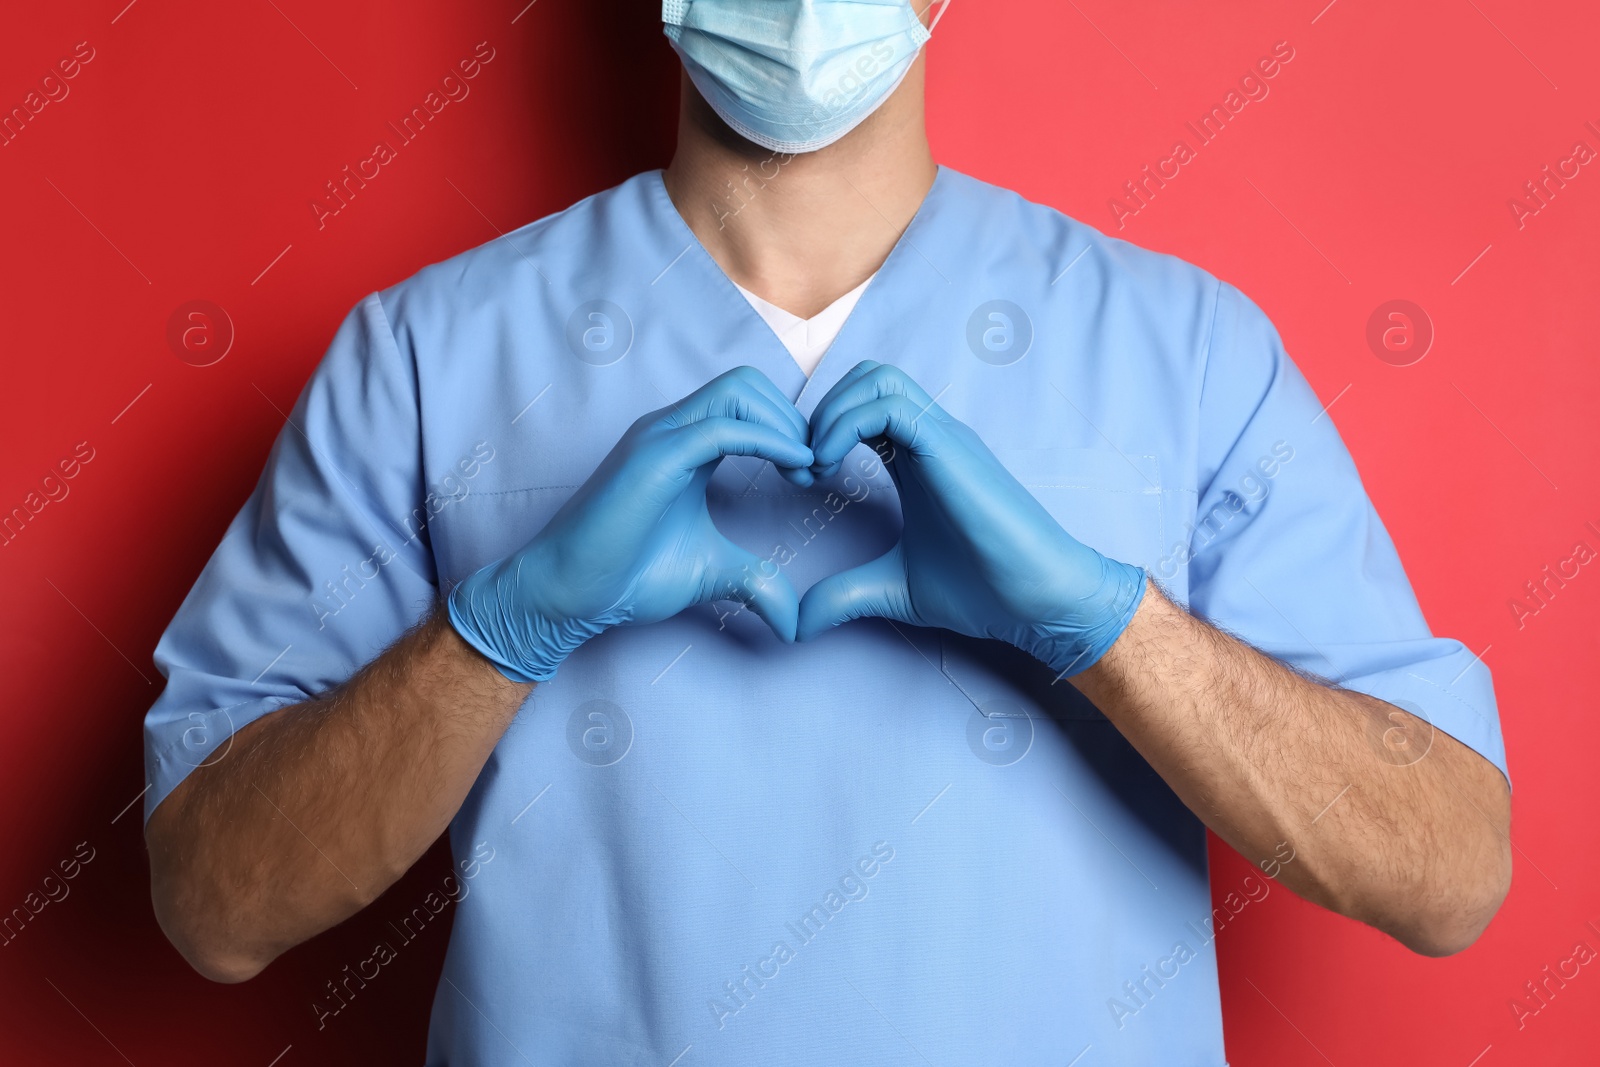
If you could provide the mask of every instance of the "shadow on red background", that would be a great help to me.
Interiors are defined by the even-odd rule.
[[[240,987],[215,987],[188,971],[151,918],[140,824],[140,719],[161,686],[149,658],[158,636],[254,482],[273,436],[343,315],[360,296],[670,158],[677,79],[652,0],[479,0],[458,4],[254,0],[238,5],[98,0],[0,15],[0,114],[26,109],[0,138],[0,191],[7,205],[0,305],[6,388],[0,431],[0,511],[49,500],[0,542],[5,700],[0,782],[7,827],[0,910],[39,908],[0,935],[0,1060],[16,1064],[418,1062],[447,930],[436,924],[319,1032],[311,1002],[444,875],[449,857],[438,847],[375,906]],[[1113,234],[1190,259],[1239,286],[1271,315],[1356,456],[1435,630],[1466,640],[1494,669],[1516,793],[1516,883],[1506,907],[1477,947],[1445,962],[1415,958],[1379,934],[1275,892],[1230,923],[1219,939],[1229,1053],[1235,1067],[1308,1064],[1569,1064],[1595,1062],[1600,974],[1545,980],[1583,942],[1600,949],[1592,681],[1600,578],[1580,572],[1531,601],[1524,585],[1600,539],[1594,433],[1600,167],[1573,161],[1576,141],[1600,152],[1600,86],[1591,49],[1600,20],[1583,5],[1441,0],[1396,8],[1350,0],[1229,4],[1224,14],[1185,5],[988,0],[954,5],[930,54],[930,121],[940,161],[1050,204]],[[483,42],[493,53],[470,88],[335,213],[310,206],[455,67]],[[1125,191],[1281,41],[1294,57],[1161,187],[1136,200]],[[1368,343],[1368,318],[1395,298],[1418,305],[1435,335],[1420,362]],[[169,318],[196,299],[225,310],[235,337],[217,363],[168,342]],[[1213,887],[1220,900],[1250,868],[1213,841]],[[38,906],[52,871],[67,895]],[[75,458],[75,477],[43,481]]]

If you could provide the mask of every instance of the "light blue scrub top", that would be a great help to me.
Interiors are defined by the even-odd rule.
[[[761,368],[807,415],[838,377],[864,357],[899,365],[984,438],[1069,532],[1107,555],[1145,567],[1194,612],[1294,666],[1416,711],[1505,769],[1490,671],[1457,641],[1431,636],[1391,543],[1331,422],[1261,311],[1235,289],[1185,262],[1131,246],[1017,195],[945,169],[810,381],[688,229],[653,171],[367,297],[349,314],[275,445],[262,478],[160,643],[155,658],[169,685],[146,719],[149,814],[193,766],[220,758],[231,729],[341,683],[423,615],[439,589],[528,542],[634,420],[741,363]],[[1203,827],[1099,711],[1039,664],[1006,646],[871,620],[786,648],[753,615],[719,603],[653,626],[612,630],[582,646],[522,707],[450,828],[464,888],[432,1017],[427,1064],[1108,1064],[1221,1065],[1224,1055]],[[892,481],[863,445],[833,481],[800,491],[757,461],[727,460],[710,485],[712,515],[728,536],[778,565],[798,589],[886,550],[901,523]],[[1217,887],[1237,902],[1258,898],[1271,883]]]

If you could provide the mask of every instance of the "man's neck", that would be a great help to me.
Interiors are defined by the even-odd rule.
[[[919,58],[896,92],[867,120],[841,140],[819,151],[794,156],[770,152],[732,133],[684,77],[677,153],[664,175],[674,205],[713,258],[736,283],[791,313],[808,319],[866,280],[879,268],[922,203],[937,173],[926,136],[923,107],[923,58]]]

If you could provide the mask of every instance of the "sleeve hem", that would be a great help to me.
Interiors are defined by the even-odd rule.
[[[1415,715],[1473,751],[1496,767],[1511,787],[1503,741],[1496,718],[1486,715],[1474,705],[1435,681],[1409,670],[1401,670],[1351,680],[1342,684],[1342,688],[1380,699]]]
[[[200,718],[189,720],[196,724],[172,735],[167,729],[158,734],[147,725],[146,762],[147,787],[144,797],[144,820],[147,824],[155,809],[198,767],[213,765],[228,755],[234,734],[243,727],[267,714],[309,699],[306,695],[286,696],[279,695],[257,699],[196,714]],[[214,727],[216,731],[208,736],[206,730]],[[165,724],[169,729],[177,724]]]

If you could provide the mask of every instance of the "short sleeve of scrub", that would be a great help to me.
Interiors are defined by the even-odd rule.
[[[1369,499],[1332,420],[1289,357],[1267,316],[1236,289],[1223,283],[1219,289],[1201,399],[1198,484],[1200,497],[1189,551],[1190,607],[1196,614],[1303,672],[1409,710],[1507,771],[1490,672],[1481,659],[1458,641],[1431,635],[1389,536]]]
[[[270,711],[306,700],[346,680],[422,616],[435,596],[436,579],[427,531],[429,496],[420,479],[420,434],[415,370],[397,346],[378,294],[371,294],[348,314],[274,444],[264,472],[155,649],[155,661],[167,684],[145,719],[146,819],[192,769],[224,759],[235,731]]]
[[[1200,499],[1189,549],[1190,610],[1309,675],[1402,707],[1467,745],[1506,774],[1506,760],[1489,668],[1459,641],[1430,634],[1394,546],[1330,417],[1288,355],[1266,314],[1226,282],[1219,290],[1200,406]]]

